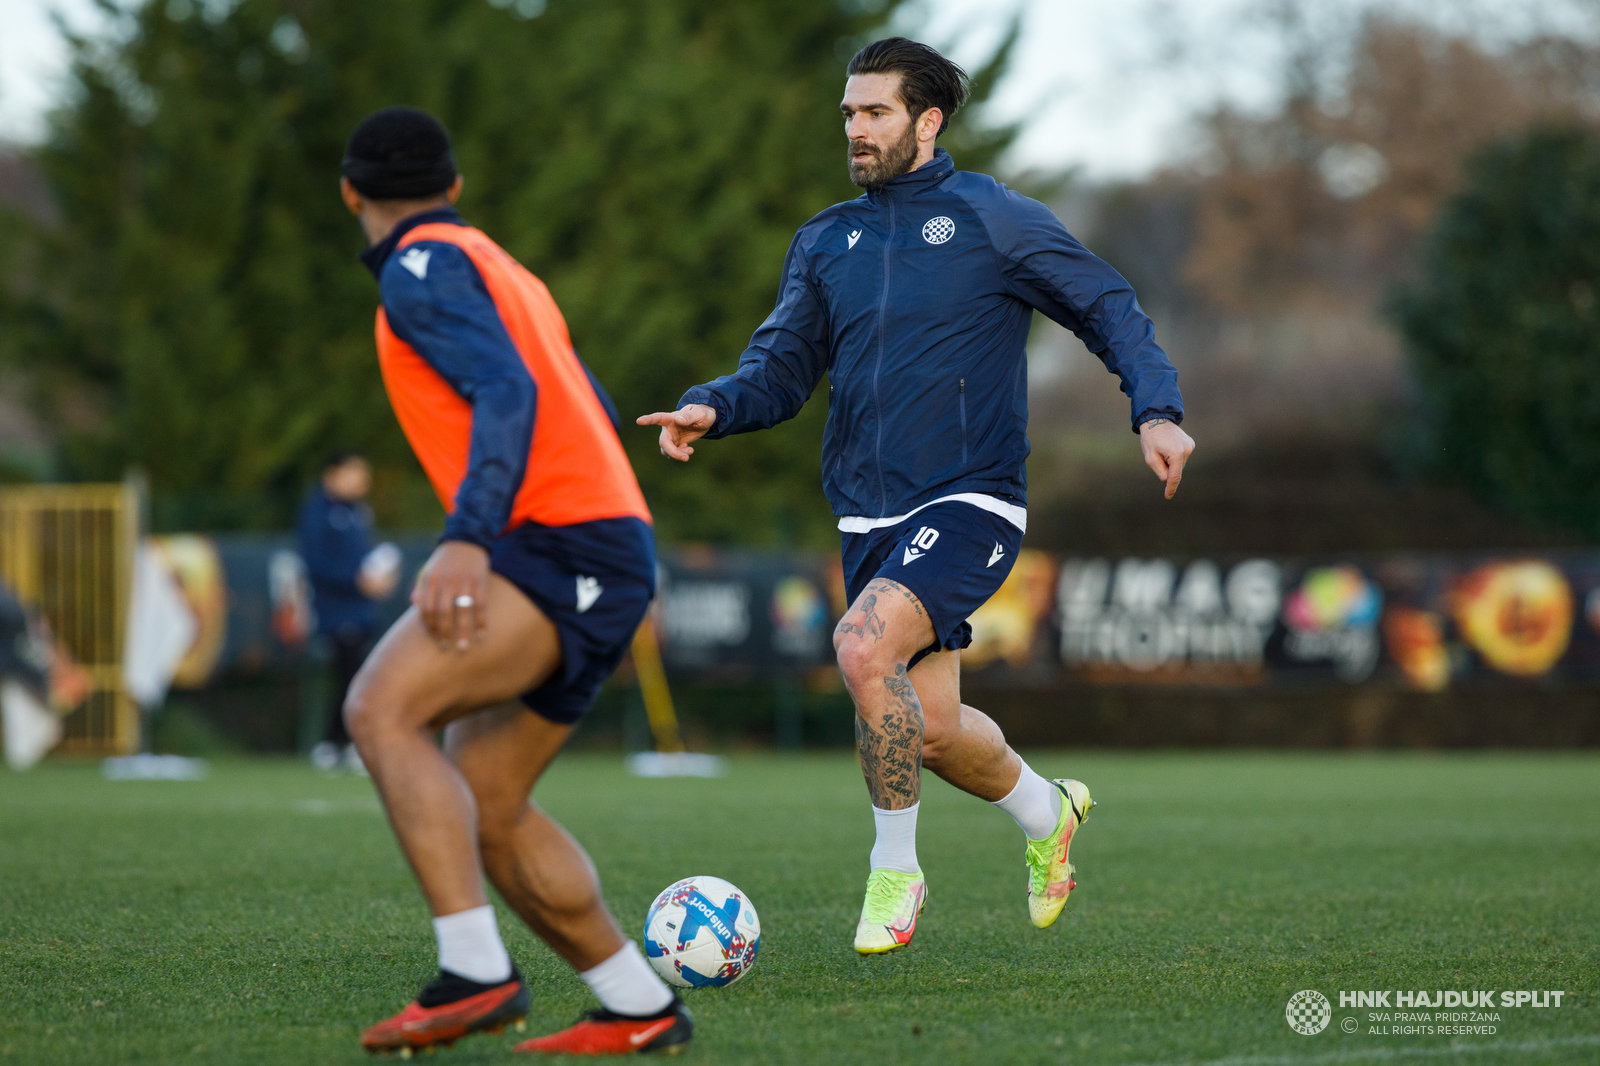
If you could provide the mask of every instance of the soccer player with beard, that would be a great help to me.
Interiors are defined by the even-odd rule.
[[[838,663],[856,707],[858,749],[877,826],[867,890],[853,945],[863,955],[892,951],[910,942],[928,890],[914,848],[922,766],[1007,812],[1024,832],[1030,919],[1040,929],[1054,923],[1074,886],[1069,841],[1094,803],[1082,781],[1042,779],[1009,747],[996,723],[960,700],[960,650],[971,643],[967,617],[998,589],[1013,565],[1026,524],[1026,343],[1035,308],[1071,330],[1120,378],[1146,461],[1172,498],[1195,442],[1178,426],[1184,415],[1175,372],[1126,280],[1071,237],[1048,208],[982,175],[959,171],[935,142],[967,95],[966,73],[931,48],[902,37],[869,44],[851,59],[843,102],[850,177],[866,194],[825,210],[800,228],[785,261],[776,308],[756,332],[735,373],[685,392],[676,411],[641,416],[639,424],[659,425],[661,453],[687,462],[694,441],[767,428],[794,416],[828,374],[829,412],[822,454],[825,492],[838,518],[850,607],[833,634]]]

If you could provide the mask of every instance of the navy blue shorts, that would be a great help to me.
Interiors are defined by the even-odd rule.
[[[858,533],[843,533],[841,552],[848,599],[851,605],[874,577],[897,581],[917,596],[931,620],[936,641],[912,656],[910,666],[937,650],[959,650],[972,644],[968,617],[997,591],[1013,567],[1023,532],[1003,517],[964,502],[947,502],[924,508],[899,525]]]
[[[656,585],[656,559],[652,529],[639,518],[627,517],[560,526],[525,523],[497,538],[490,549],[490,569],[515,585],[551,620],[559,634],[562,660],[554,674],[539,686],[522,695],[523,702],[537,714],[561,725],[576,722],[591,706],[599,688],[619,664],[653,599]]]

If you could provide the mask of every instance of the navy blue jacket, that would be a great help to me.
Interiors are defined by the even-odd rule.
[[[400,239],[415,226],[438,222],[466,224],[452,207],[425,211],[402,220],[385,239],[364,252],[360,257],[379,281],[388,326],[473,406],[472,429],[468,467],[441,538],[467,541],[487,548],[507,524],[515,495],[523,483],[534,428],[538,389],[504,324],[479,271],[459,246],[442,241],[417,241],[407,249],[427,253],[418,270],[406,265],[418,261],[392,255]],[[615,406],[588,366],[583,366],[615,429],[620,423]]]
[[[371,548],[372,515],[365,503],[348,503],[332,499],[320,485],[313,488],[300,508],[298,519],[299,550],[309,575],[319,634],[355,636],[368,633],[376,626],[376,605],[357,588],[356,581],[363,559]]]
[[[1182,405],[1174,370],[1127,281],[1073,238],[1046,206],[979,174],[958,171],[940,148],[931,162],[856,199],[824,210],[799,230],[787,254],[776,308],[754,335],[735,373],[686,391],[679,404],[704,403],[718,412],[710,438],[770,427],[796,415],[826,371],[830,381],[830,406],[823,447],[824,491],[836,515],[880,518],[905,514],[929,500],[959,492],[982,492],[1026,500],[1027,404],[1025,348],[1034,308],[1075,333],[1119,378],[1131,402],[1134,426],[1159,415],[1182,421]]]

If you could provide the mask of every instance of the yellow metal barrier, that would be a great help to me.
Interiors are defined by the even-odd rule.
[[[139,740],[139,709],[122,689],[121,664],[139,525],[139,504],[136,490],[129,484],[19,486],[0,489],[0,577],[25,605],[40,611],[61,643],[92,676],[91,695],[64,722],[64,736],[57,753],[84,755],[122,754],[136,750]]]
[[[631,651],[650,726],[658,752],[682,752],[686,749],[682,742],[653,622],[650,618],[646,618],[633,637]]]

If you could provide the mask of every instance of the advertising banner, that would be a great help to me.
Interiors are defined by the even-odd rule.
[[[1539,557],[1388,556],[1319,561],[1250,559],[1223,564],[1207,560],[1067,560],[1058,589],[1062,666],[1085,680],[1116,683],[1255,684],[1331,683],[1356,685],[1373,679],[1428,692],[1476,682],[1586,679],[1600,674],[1600,555],[1574,554]]]
[[[664,658],[669,669],[694,669],[747,677],[776,670],[807,671],[832,660],[831,627],[842,612],[833,606],[828,595],[829,576],[822,561],[798,556],[770,556],[699,549],[664,554],[658,577],[658,592],[654,610]]]
[[[1248,560],[1225,568],[1203,558],[1180,566],[1171,560],[1126,558],[1117,561],[1072,559],[1063,564],[1058,589],[1061,663],[1087,680],[1108,683],[1257,683],[1264,678],[1265,651],[1282,603],[1283,574],[1280,565],[1267,560]]]
[[[1038,687],[1067,682],[1114,685],[1235,687],[1375,684],[1437,692],[1459,685],[1557,683],[1600,678],[1600,552],[1455,556],[1402,554],[1311,559],[1225,558],[1063,558],[1024,549],[999,592],[970,618],[974,644],[963,654],[963,670],[986,686]],[[654,616],[667,669],[714,684],[807,676],[832,665],[832,629],[847,605],[838,558],[693,547],[662,551]],[[251,672],[289,667],[316,649],[303,570],[287,537],[228,537],[165,540],[188,600],[206,621],[184,684],[231,670]],[[379,607],[384,626],[404,610],[411,581],[433,547],[433,538],[401,538],[401,587]],[[227,596],[220,593],[215,567],[220,563]]]

